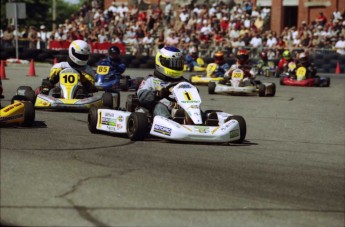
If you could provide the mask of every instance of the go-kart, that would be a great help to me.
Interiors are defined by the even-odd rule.
[[[5,107],[0,110],[0,126],[5,126],[18,125],[26,127],[32,126],[35,120],[35,111],[33,103],[31,101],[30,102],[28,97],[33,91],[29,92],[27,92],[27,96],[18,95],[16,95],[12,98],[11,103],[11,104]]]
[[[308,71],[306,67],[302,66],[299,66],[294,72],[289,75],[282,76],[280,79],[280,85],[293,86],[314,87],[329,87],[330,85],[330,78],[325,76],[323,76],[307,77]]]
[[[259,95],[260,97],[269,96],[274,96],[276,91],[276,87],[275,83],[263,83],[259,80],[253,80],[244,77],[244,71],[240,68],[233,70],[231,74],[227,80],[227,78],[217,83],[211,81],[208,85],[208,94],[218,94],[220,93],[234,95]],[[252,72],[254,76],[256,72]]]
[[[100,91],[112,92],[115,91],[120,91],[137,90],[141,82],[144,78],[143,77],[131,78],[131,77],[127,75],[116,75],[116,70],[110,65],[109,65],[105,62],[98,64],[96,71],[95,82],[95,87]],[[120,76],[120,79],[116,77]]]
[[[97,96],[92,93],[86,92],[84,88],[80,82],[80,75],[78,71],[74,69],[70,68],[66,68],[61,71],[59,75],[59,82],[56,87],[52,88],[47,86],[48,80],[44,79],[41,86],[37,88],[35,92],[36,96],[30,100],[33,102],[36,109],[69,109],[88,110],[92,106],[106,106],[110,108],[117,108],[119,104],[120,100],[120,93],[110,93],[106,92],[101,95],[97,95]],[[28,86],[20,86],[17,90],[17,94],[21,95],[32,88]]]
[[[272,61],[268,61],[266,66],[265,64],[264,66],[264,62],[259,62],[256,66],[258,69],[258,75],[262,75],[266,77],[269,77],[274,76],[274,75],[276,71],[276,67],[274,62]]]
[[[196,63],[198,65],[196,65],[192,67],[187,64],[184,64],[184,71],[193,72],[205,72],[206,68],[204,67],[205,63],[203,59],[201,58],[197,58]]]
[[[88,126],[91,133],[96,133],[102,131],[113,133],[126,134],[132,141],[143,140],[149,136],[149,135],[173,141],[227,143],[241,143],[245,139],[246,133],[246,122],[242,116],[234,115],[220,111],[208,110],[204,112],[200,109],[201,100],[197,88],[188,82],[180,82],[178,83],[173,83],[166,87],[172,93],[167,99],[175,103],[171,113],[171,118],[167,118],[160,116],[152,117],[152,113],[139,105],[136,95],[129,95],[126,104],[126,108],[134,111],[134,112],[118,110],[111,110],[107,108],[91,108],[88,114]]]
[[[206,72],[198,75],[193,74],[189,76],[189,82],[193,84],[207,85],[210,82],[217,82],[222,80],[224,78],[220,77],[212,77],[213,73],[214,73],[218,66],[216,63],[211,63],[207,65]]]

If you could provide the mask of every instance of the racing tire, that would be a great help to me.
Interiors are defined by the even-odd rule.
[[[35,91],[31,90],[27,90],[25,93],[25,98],[33,104],[35,104],[36,99],[36,95]]]
[[[234,120],[238,121],[240,130],[240,139],[239,139],[235,141],[232,142],[235,143],[242,143],[244,140],[246,136],[246,123],[243,117],[238,115],[232,115],[234,116],[230,116],[224,121],[227,122],[233,119]]]
[[[134,112],[136,108],[139,104],[138,98],[135,94],[131,94],[127,96],[126,105],[126,110],[129,112]]]
[[[134,112],[128,117],[127,126],[127,134],[130,140],[135,141],[140,141],[146,138],[149,132],[149,125],[148,118],[145,113],[135,112]]]
[[[259,84],[258,87],[259,91],[259,95],[260,97],[264,97],[266,93],[266,86],[263,84]]]
[[[275,97],[276,89],[276,85],[277,84],[273,83],[272,84],[270,87],[271,91],[267,96],[273,97],[274,95]]]
[[[320,85],[320,77],[315,77],[314,80],[314,85],[315,87],[319,87]]]
[[[120,80],[120,89],[123,91],[128,91],[128,79],[129,78],[125,77],[121,79]]]
[[[103,106],[104,106],[108,108],[113,109],[114,105],[113,101],[113,97],[111,93],[107,92],[105,92],[104,94],[103,92],[102,99]]]
[[[284,77],[281,77],[280,80],[280,85],[285,85],[284,82]]]
[[[22,126],[28,127],[32,126],[35,120],[35,113],[34,104],[30,101],[26,102],[23,102],[24,106],[24,123],[23,121]]]
[[[208,85],[208,93],[211,94],[215,94],[216,83],[214,82],[209,82]]]
[[[94,134],[98,133],[98,130],[96,128],[98,121],[98,109],[100,109],[94,106],[93,106],[89,109],[88,116],[88,128],[90,132]]]
[[[113,92],[112,94],[111,92],[113,103],[113,108],[115,109],[119,109],[120,105],[120,93],[118,92]]]
[[[328,77],[326,77],[326,80],[325,87],[329,87],[330,85],[330,78]]]

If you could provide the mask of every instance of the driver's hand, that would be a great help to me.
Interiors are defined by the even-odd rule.
[[[170,93],[168,89],[164,87],[163,87],[158,91],[156,93],[156,99],[159,100],[169,97],[169,95]]]

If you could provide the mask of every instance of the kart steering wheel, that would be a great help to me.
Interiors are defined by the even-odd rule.
[[[175,86],[179,83],[180,83],[180,81],[178,82],[173,82],[169,84],[169,85],[165,87],[167,89],[169,93],[168,97],[166,97],[166,99],[172,102],[176,102],[176,100],[177,99],[173,98],[170,97],[171,93],[170,88],[171,88]]]

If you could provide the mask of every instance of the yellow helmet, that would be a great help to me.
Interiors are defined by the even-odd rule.
[[[155,67],[157,71],[167,77],[175,79],[179,79],[182,75],[184,66],[184,60],[182,54],[182,53],[178,48],[170,46],[166,46],[166,47],[161,48],[156,55],[155,62]]]

